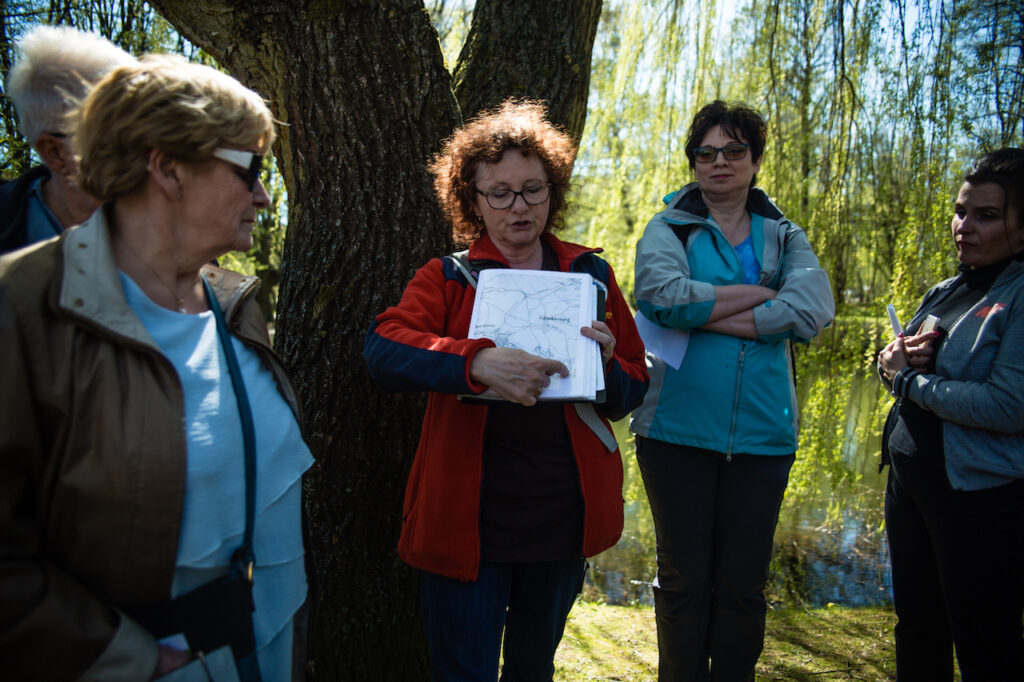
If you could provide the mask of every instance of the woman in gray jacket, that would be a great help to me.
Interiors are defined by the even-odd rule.
[[[884,508],[892,562],[898,680],[953,680],[953,645],[963,680],[1024,680],[1024,423],[1024,309],[1024,212],[1024,149],[1001,149],[980,158],[966,176],[955,202],[951,232],[960,263],[959,274],[928,291],[905,332],[878,354],[879,375],[897,400],[885,425],[882,462],[891,464]]]

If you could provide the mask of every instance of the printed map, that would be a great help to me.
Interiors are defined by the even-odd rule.
[[[500,347],[518,348],[532,354],[561,361],[575,374],[574,365],[579,354],[581,296],[583,290],[579,279],[540,277],[525,277],[513,271],[494,271],[481,286],[486,286],[474,312],[474,336],[490,338]]]

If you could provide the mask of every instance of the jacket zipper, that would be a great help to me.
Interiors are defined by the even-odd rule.
[[[729,441],[726,453],[726,461],[731,463],[733,444],[738,416],[741,381],[744,366],[745,354],[745,348],[748,342],[744,339],[741,344],[735,383],[733,409],[729,435]]]

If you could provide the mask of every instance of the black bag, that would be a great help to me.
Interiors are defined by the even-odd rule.
[[[204,584],[185,594],[158,605],[127,610],[128,615],[138,622],[158,640],[182,632],[193,651],[209,652],[229,644],[236,661],[254,652],[255,642],[252,621],[254,607],[251,583],[242,571],[232,570],[229,574]]]

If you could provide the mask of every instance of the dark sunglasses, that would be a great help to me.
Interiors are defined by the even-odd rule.
[[[735,142],[722,147],[708,146],[697,147],[693,150],[695,161],[699,163],[711,163],[715,161],[720,151],[727,160],[733,161],[742,159],[746,156],[749,145],[745,143]]]
[[[217,148],[212,152],[213,156],[230,164],[235,168],[235,172],[245,183],[250,192],[254,191],[256,183],[259,182],[263,156],[252,152],[228,149],[224,148]]]

